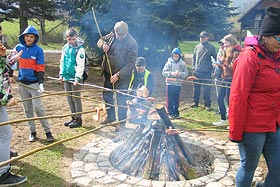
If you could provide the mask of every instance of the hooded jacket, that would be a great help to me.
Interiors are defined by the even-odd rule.
[[[18,52],[22,50],[23,52],[18,62],[19,62],[19,70],[18,77],[19,81],[25,84],[42,83],[44,82],[45,65],[43,49],[39,46],[37,44],[39,37],[38,32],[35,27],[31,26],[28,26],[25,30],[19,37],[19,41],[20,43],[15,46],[14,50],[18,51]],[[27,46],[24,39],[24,35],[26,35],[27,34],[34,34],[36,38],[35,39],[35,40],[31,46]]]
[[[269,52],[262,46],[259,44],[254,46],[245,48],[235,61],[233,67],[233,78],[231,86],[229,116],[230,131],[229,132],[229,139],[236,142],[242,141],[243,132],[276,132],[276,128],[280,123],[280,52],[274,54]]]
[[[67,81],[71,80],[72,81],[76,80],[78,81],[82,79],[82,76],[84,72],[85,64],[85,50],[83,46],[84,42],[81,38],[77,37],[77,41],[75,46],[71,46],[67,42],[62,49],[62,53],[60,61],[60,69],[59,76],[64,78],[63,79]]]

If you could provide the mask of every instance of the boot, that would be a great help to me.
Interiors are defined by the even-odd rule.
[[[71,128],[75,128],[83,126],[82,125],[82,118],[77,118],[74,122],[70,123],[69,126]]]
[[[37,138],[36,136],[36,132],[31,132],[29,138],[29,142],[35,142]]]
[[[72,117],[72,119],[70,121],[64,122],[64,126],[68,126],[73,122],[76,120]]]

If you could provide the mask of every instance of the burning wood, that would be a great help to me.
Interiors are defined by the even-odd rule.
[[[161,118],[161,120],[154,121],[148,128],[143,125],[138,126],[131,135],[126,144],[117,149],[111,156],[111,160],[113,165],[120,170],[130,175],[147,179],[167,181],[189,180],[197,177],[196,172],[192,164],[190,151],[187,150],[178,134],[178,131],[174,129],[173,125],[167,115],[163,106],[157,106],[156,109]]]

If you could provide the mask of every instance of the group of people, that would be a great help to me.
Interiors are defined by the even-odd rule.
[[[208,42],[209,34],[204,31],[200,33],[200,43],[195,47],[193,57],[194,92],[191,107],[197,107],[199,103],[201,84],[204,88],[204,109],[209,110],[211,105],[209,81],[212,77],[213,65],[218,71],[216,79],[218,88],[217,94],[221,120],[213,125],[219,125],[224,124],[227,118],[225,103],[225,97],[229,107],[228,115],[229,121],[229,140],[238,143],[241,164],[236,175],[236,187],[250,187],[261,154],[263,154],[268,167],[268,172],[265,180],[257,183],[257,187],[273,187],[280,186],[280,179],[278,174],[280,151],[280,72],[278,63],[280,62],[280,27],[279,23],[280,9],[275,7],[270,7],[266,9],[266,14],[261,27],[257,44],[247,46],[242,50],[232,35],[226,35],[221,41],[220,50],[216,56],[215,47]],[[118,92],[106,90],[102,94],[108,110],[107,117],[101,124],[111,123],[117,120],[121,121],[115,130],[120,130],[125,124],[127,117],[127,106],[129,106],[132,117],[139,108],[144,110],[141,114],[140,123],[147,119],[148,109],[141,106],[149,106],[149,100],[154,88],[153,77],[150,71],[146,70],[146,59],[138,56],[138,45],[134,38],[129,34],[127,23],[120,21],[115,24],[113,31],[98,40],[97,46],[103,50],[105,55],[102,65],[102,75],[104,75],[104,87]],[[44,78],[45,66],[43,50],[37,44],[39,37],[38,32],[33,26],[29,26],[19,37],[19,42],[8,57],[6,57],[6,49],[1,43],[0,48],[1,91],[0,96],[0,122],[8,122],[8,116],[6,107],[17,103],[11,95],[9,80],[12,76],[12,65],[17,62],[18,69],[19,91],[21,99],[26,99],[39,96],[44,92]],[[59,79],[64,82],[64,89],[68,92],[67,99],[72,116],[71,120],[64,123],[64,125],[74,128],[82,126],[82,104],[79,91],[85,64],[85,50],[83,46],[83,40],[79,38],[75,30],[71,28],[66,31],[67,43],[63,46],[60,64]],[[189,74],[179,48],[174,48],[161,73],[166,79],[166,105],[170,117],[175,119],[180,118],[178,109],[181,86],[183,81]],[[0,163],[10,159],[11,125],[1,125],[0,130]],[[0,167],[0,185],[10,186],[20,184],[26,181],[26,177],[11,174],[10,165]],[[33,118],[34,112],[39,116],[46,116],[40,97],[23,102],[26,118]],[[50,142],[54,141],[47,118],[40,121],[46,135],[46,141]],[[28,121],[30,130],[29,141],[32,142],[37,140],[36,126],[33,120]],[[117,90],[128,90],[131,95],[121,92]],[[113,99],[116,92],[116,105]]]

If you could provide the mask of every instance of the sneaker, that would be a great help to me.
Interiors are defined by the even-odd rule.
[[[111,119],[107,117],[107,118],[99,124],[103,125],[107,125],[106,124],[114,122],[116,120]]]
[[[71,118],[73,119],[67,122],[64,122],[64,126],[68,126],[73,122],[76,120],[73,118]]]
[[[14,151],[10,150],[10,158],[15,157],[19,156],[18,155],[18,153]]]
[[[49,142],[50,142],[54,141],[54,137],[53,137],[51,132],[47,132],[46,135],[46,141]]]
[[[225,120],[221,120],[218,122],[213,122],[212,125],[217,126],[221,126],[227,123],[227,121]]]
[[[256,187],[266,187],[264,185],[264,181],[262,179],[261,181],[257,181],[256,183]]]
[[[82,126],[82,118],[77,118],[75,121],[70,124],[69,125],[70,128],[77,128]]]
[[[178,115],[174,115],[173,118],[174,119],[180,119],[182,118]]]
[[[210,107],[206,106],[205,109],[206,111],[210,111],[212,109]]]
[[[7,172],[3,174],[0,178],[0,187],[4,187],[15,186],[23,183],[27,181],[27,177],[23,176],[15,175],[13,174],[9,171],[7,171]]]
[[[29,138],[29,142],[35,142],[37,138],[36,136],[36,132],[31,132]]]
[[[190,106],[192,108],[198,107],[198,104],[193,102]]]

